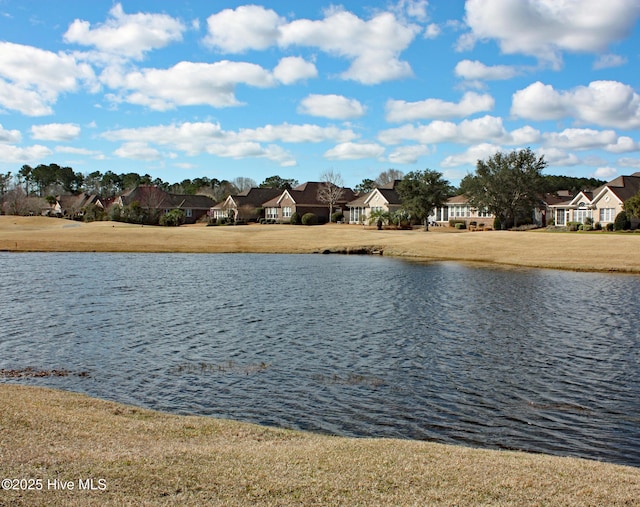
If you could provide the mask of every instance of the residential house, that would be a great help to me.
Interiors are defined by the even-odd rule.
[[[155,211],[160,215],[175,209],[179,209],[183,211],[185,215],[185,223],[194,223],[203,216],[206,215],[214,204],[214,202],[209,196],[198,195],[171,194],[154,185],[142,185],[126,192],[115,199],[114,204],[123,207],[136,202],[144,209]]]
[[[394,213],[402,207],[402,203],[399,195],[395,189],[400,180],[395,180],[385,185],[377,187],[367,193],[361,195],[346,204],[349,210],[348,217],[348,223],[352,224],[367,223],[374,212],[379,211]]]
[[[277,196],[263,203],[265,211],[265,218],[275,220],[279,222],[288,222],[294,212],[301,216],[307,213],[314,213],[320,222],[328,222],[330,218],[330,211],[328,203],[322,201],[318,195],[320,191],[325,183],[321,182],[307,182],[289,190],[284,190]],[[343,188],[341,197],[333,204],[333,212],[344,212],[348,202],[354,201],[355,193],[349,188]]]
[[[444,225],[448,226],[451,220],[460,221],[464,221],[468,227],[471,222],[476,222],[477,227],[493,227],[494,215],[485,209],[479,209],[471,205],[463,194],[448,198],[443,207],[436,208],[429,218],[430,222],[440,225]]]
[[[220,219],[243,220],[247,222],[256,220],[264,217],[264,212],[263,203],[272,199],[282,194],[282,190],[275,188],[256,188],[255,187],[246,190],[236,195],[230,195],[223,201],[212,207],[210,211],[210,216],[215,219]]]
[[[564,226],[571,222],[584,223],[588,220],[605,225],[614,222],[617,214],[621,212],[625,201],[640,192],[640,171],[628,176],[620,176],[601,186],[592,191],[582,191],[571,198],[550,206],[556,226]],[[637,226],[638,220],[633,220],[632,227]]]
[[[56,197],[55,201],[48,207],[42,210],[43,215],[74,218],[82,216],[86,207],[90,205],[95,205],[104,209],[105,205],[101,201],[99,195],[84,193],[76,195],[60,195]]]

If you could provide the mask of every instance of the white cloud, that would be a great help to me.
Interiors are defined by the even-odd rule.
[[[23,164],[29,162],[38,161],[43,159],[52,155],[52,151],[47,147],[40,145],[35,145],[27,147],[20,147],[13,145],[0,143],[0,160],[4,163],[14,163]]]
[[[83,148],[79,148],[66,146],[55,146],[55,153],[69,153],[77,155],[82,155],[91,156],[92,158],[101,160],[105,158],[103,154],[99,151],[91,150]]]
[[[397,15],[413,18],[420,22],[426,22],[429,18],[428,12],[429,0],[399,0],[393,10],[399,14]]]
[[[231,144],[213,144],[207,147],[207,152],[214,155],[221,157],[238,159],[249,158],[265,158],[273,161],[284,167],[296,166],[295,158],[285,150],[276,145],[271,145],[264,147],[258,143],[250,142],[240,142]]]
[[[613,179],[617,174],[617,169],[610,167],[601,167],[597,168],[593,175],[596,178],[607,180]]]
[[[566,129],[561,132],[550,132],[543,134],[545,146],[553,147],[559,149],[581,150],[598,149],[617,143],[618,137],[614,130],[609,130],[601,131],[590,129]]]
[[[459,118],[471,115],[478,112],[488,111],[494,108],[495,103],[494,98],[487,94],[481,95],[474,92],[466,92],[459,103],[448,102],[438,99],[428,99],[416,102],[408,102],[401,100],[389,100],[386,104],[386,119],[390,122],[397,122],[412,121],[422,119],[438,119]]]
[[[625,129],[636,129],[640,127],[640,97],[631,86],[615,81],[595,81],[586,86],[581,86],[569,91],[557,91],[550,85],[545,85],[540,82],[536,82],[524,89],[514,93],[512,103],[511,112],[514,116],[524,118],[536,120],[548,120],[569,117],[575,118],[577,122],[594,124],[599,126],[614,127]]]
[[[505,140],[505,144],[524,146],[539,143],[542,138],[542,135],[540,131],[530,126],[525,126],[514,130],[509,133],[509,140]]]
[[[624,38],[632,31],[640,14],[640,3],[634,0],[610,0],[606,2],[599,0],[468,0],[465,5],[466,11],[465,21],[472,31],[458,44],[469,49],[476,40],[496,40],[504,54],[529,54],[558,68],[561,63],[561,51],[584,52],[602,52],[611,44]]]
[[[631,138],[627,136],[621,136],[617,138],[616,143],[612,143],[604,147],[606,151],[614,153],[622,153],[629,152],[640,151],[640,142],[636,142]]]
[[[465,152],[458,154],[449,156],[444,159],[441,164],[442,167],[456,167],[464,165],[471,165],[476,166],[478,160],[485,160],[493,156],[498,152],[503,150],[500,146],[489,143],[483,143],[469,147]]]
[[[234,9],[225,9],[216,14],[211,15],[207,20],[208,33],[204,40],[205,44],[229,53],[240,53],[251,49],[262,50],[276,44],[280,35],[279,28],[286,23],[285,19],[280,17],[275,11],[256,5],[245,5]]]
[[[93,84],[95,80],[95,75],[89,65],[78,62],[74,56],[42,50],[34,47],[6,42],[0,42],[0,106],[31,116],[41,116],[53,113],[51,105],[56,102],[60,94],[77,91],[82,83]]]
[[[342,143],[329,150],[324,153],[324,158],[335,160],[353,160],[367,158],[380,158],[384,154],[385,148],[375,143],[356,143],[348,142],[346,143]]]
[[[310,47],[351,61],[350,67],[341,74],[342,78],[368,84],[375,84],[385,81],[409,77],[413,74],[410,65],[399,59],[400,53],[406,49],[421,29],[418,25],[405,22],[399,19],[391,12],[378,13],[369,20],[364,20],[349,12],[336,8],[329,9],[322,20],[301,19],[288,22],[274,11],[253,5],[224,10],[208,18],[208,35],[204,38],[205,43],[221,51],[232,53],[239,53],[250,49],[263,50],[275,44],[282,47],[299,46]],[[419,1],[407,2],[405,7],[413,16],[420,15],[420,9],[427,5]]]
[[[2,124],[0,124],[0,143],[10,144],[19,143],[22,137],[20,131],[16,130],[7,130],[3,128]]]
[[[501,118],[486,115],[481,118],[463,121],[459,124],[437,120],[425,125],[406,125],[396,128],[381,131],[378,135],[378,139],[385,144],[399,144],[404,141],[412,141],[422,144],[434,144],[446,142],[464,144],[471,144],[489,140],[495,140],[501,142],[511,139],[503,126]]]
[[[612,54],[603,54],[605,55],[600,55],[593,65],[593,68],[597,70],[607,68],[618,67],[624,65],[628,62],[627,58],[620,55]]]
[[[480,80],[484,81],[489,80],[505,80],[510,79],[518,75],[520,71],[512,66],[500,65],[488,66],[478,61],[462,60],[455,66],[455,74],[460,77],[467,80]]]
[[[542,147],[538,150],[544,157],[550,166],[575,166],[583,162],[576,156],[576,155],[557,148]]]
[[[329,141],[342,142],[347,142],[353,140],[358,137],[351,129],[340,129],[336,127],[322,127],[310,124],[296,125],[286,123],[279,125],[268,125],[254,129],[242,129],[236,134],[228,134],[242,140],[253,140],[261,142],[270,142],[305,143],[309,142],[316,143]]]
[[[316,66],[312,63],[305,60],[299,57],[285,57],[280,60],[277,66],[273,69],[273,74],[276,79],[285,85],[289,85],[299,81],[317,77],[318,73]]]
[[[69,141],[77,138],[80,134],[80,126],[74,124],[51,123],[53,124],[39,125],[35,125],[31,127],[31,137],[38,140],[59,141]]]
[[[302,100],[298,108],[298,113],[321,117],[343,120],[353,119],[361,117],[365,114],[366,109],[359,101],[342,96],[333,94],[326,95],[312,94]]]
[[[441,33],[441,29],[438,24],[433,23],[429,24],[425,30],[424,34],[424,38],[429,39],[434,39],[438,37]]]
[[[625,157],[623,158],[622,158],[617,161],[618,165],[626,167],[636,168],[640,169],[640,158],[635,158]]]
[[[121,158],[125,158],[137,160],[157,160],[162,158],[162,157],[159,151],[151,147],[147,143],[131,141],[124,144],[119,148],[114,151],[114,154]]]
[[[419,158],[430,153],[430,151],[428,147],[424,145],[411,145],[407,146],[402,146],[395,149],[388,157],[388,161],[392,163],[407,164],[414,164],[418,162]]]
[[[122,87],[131,92],[121,98],[127,102],[146,106],[152,109],[162,111],[185,105],[208,105],[214,107],[228,107],[241,105],[235,95],[235,88],[239,83],[257,87],[267,87],[274,86],[275,80],[270,72],[255,64],[243,62],[232,62],[224,60],[210,64],[183,61],[168,69],[146,69],[126,75]]]
[[[141,59],[147,51],[164,47],[172,42],[182,40],[182,34],[186,29],[183,23],[165,14],[149,14],[143,13],[131,14],[125,14],[119,2],[113,6],[109,12],[110,18],[104,23],[92,29],[89,22],[76,19],[69,27],[64,36],[64,42],[96,47],[100,51],[130,58]]]

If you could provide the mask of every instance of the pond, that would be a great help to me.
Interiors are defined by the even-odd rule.
[[[268,425],[356,437],[397,437],[497,449],[511,449],[584,457],[640,467],[640,333],[636,321],[640,308],[640,277],[527,269],[478,268],[454,263],[419,264],[377,256],[211,254],[1,253],[0,360],[1,382],[48,386],[174,413],[207,415]]]

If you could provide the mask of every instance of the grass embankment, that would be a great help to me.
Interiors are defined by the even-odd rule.
[[[462,232],[443,227],[433,229],[428,233],[418,230],[409,231],[383,230],[347,225],[328,225],[312,227],[281,225],[264,225],[208,227],[198,225],[175,228],[139,226],[112,222],[81,223],[49,218],[0,216],[0,250],[13,251],[92,251],[115,252],[272,253],[311,253],[325,251],[345,251],[361,249],[381,250],[385,255],[430,261],[449,260],[518,266],[594,271],[610,271],[640,273],[640,258],[637,254],[640,243],[640,234],[617,234],[600,232],[578,233],[514,232],[504,231]]]
[[[3,478],[42,479],[42,491],[0,491],[0,506],[168,505],[351,505],[449,505],[636,505],[640,496],[640,469],[577,459],[501,451],[492,451],[422,442],[385,439],[346,439],[263,427],[205,417],[190,417],[170,415],[42,388],[0,385],[0,468]],[[94,491],[79,490],[79,480],[93,479]],[[74,483],[74,490],[61,490],[51,486],[56,478],[59,484]]]

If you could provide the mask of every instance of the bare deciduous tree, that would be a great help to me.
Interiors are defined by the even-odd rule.
[[[330,220],[333,213],[333,209],[336,204],[344,194],[344,182],[342,176],[338,173],[332,170],[327,170],[320,175],[321,184],[318,190],[317,197],[319,201],[328,205],[329,207],[329,216]]]

